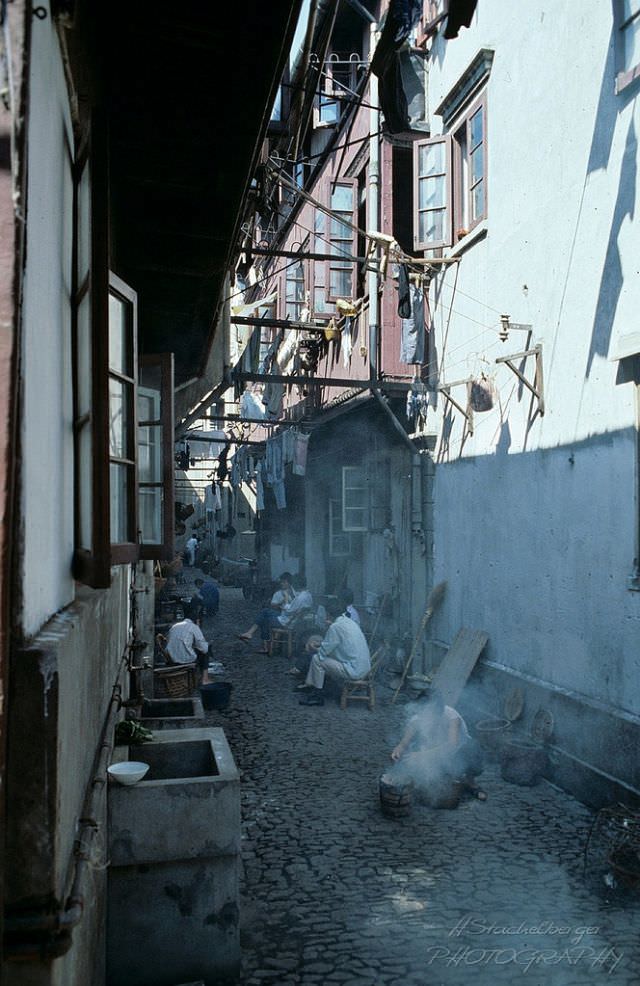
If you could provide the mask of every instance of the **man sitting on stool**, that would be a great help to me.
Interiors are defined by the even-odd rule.
[[[330,598],[327,604],[327,614],[331,622],[320,647],[311,657],[305,683],[296,687],[309,692],[299,703],[305,705],[324,705],[322,693],[326,675],[340,683],[350,680],[359,680],[371,670],[370,653],[366,639],[357,623],[344,613],[344,606],[341,600]]]
[[[172,626],[169,630],[164,649],[172,665],[196,664],[202,676],[202,684],[209,684],[208,669],[208,659],[209,645],[194,619],[195,615],[194,609],[188,603],[185,607],[185,618]]]

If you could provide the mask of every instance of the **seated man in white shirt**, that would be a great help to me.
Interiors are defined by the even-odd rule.
[[[188,604],[185,608],[185,618],[172,626],[169,631],[163,647],[171,663],[175,665],[196,663],[198,668],[202,675],[202,684],[209,684],[208,669],[208,658],[209,646],[200,628],[193,620],[194,610]]]
[[[245,633],[238,635],[241,640],[249,641],[258,628],[263,642],[262,652],[269,653],[268,643],[271,635],[271,630],[278,627],[292,627],[304,613],[310,612],[313,605],[312,597],[306,586],[306,581],[303,576],[293,577],[293,586],[289,585],[288,589],[291,595],[288,601],[281,605],[279,612],[273,607],[273,596],[271,606],[261,611],[257,616],[254,624]]]
[[[268,643],[271,633],[271,628],[277,625],[278,619],[286,607],[295,597],[295,592],[292,586],[293,576],[288,572],[283,572],[278,579],[279,587],[271,598],[269,606],[264,608],[258,613],[252,626],[246,631],[237,635],[239,639],[245,642],[249,642],[257,630],[259,630],[262,642],[262,653],[268,653]]]
[[[339,682],[347,680],[358,680],[367,674],[371,668],[370,653],[366,639],[357,623],[345,614],[342,600],[331,598],[327,604],[327,614],[332,621],[317,652],[312,655],[305,683],[296,687],[308,692],[299,704],[308,705],[324,705],[322,693],[326,675]]]
[[[302,576],[298,576],[293,579],[294,597],[282,609],[278,617],[275,625],[284,627],[291,626],[303,614],[311,611],[313,604],[312,596],[307,587],[306,579]]]

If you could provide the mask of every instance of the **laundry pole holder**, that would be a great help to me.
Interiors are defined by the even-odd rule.
[[[506,357],[500,357],[495,360],[496,364],[504,363],[508,366],[534,396],[538,402],[537,412],[543,417],[545,411],[544,394],[543,368],[542,355],[542,344],[539,344],[532,348]],[[525,360],[532,356],[535,357],[535,368],[534,383],[532,384],[512,361],[521,359]]]

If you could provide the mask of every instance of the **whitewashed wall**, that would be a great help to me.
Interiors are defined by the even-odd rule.
[[[22,504],[24,547],[24,630],[28,635],[34,633],[50,616],[73,599],[73,582],[70,573],[73,544],[73,460],[70,290],[71,286],[72,186],[68,146],[73,146],[67,95],[59,47],[50,16],[44,20],[32,18],[32,54],[29,85],[27,240],[21,375],[23,388],[23,402],[21,412],[23,469]]]
[[[637,151],[640,111],[633,94],[616,96],[611,4],[582,2],[506,4],[498,0],[480,0],[472,25],[449,44],[438,39],[430,77],[430,104],[436,107],[483,46],[496,50],[487,90],[488,170],[488,214],[485,237],[462,250],[456,294],[445,349],[444,338],[451,305],[454,270],[439,278],[435,334],[443,382],[485,372],[494,373],[500,401],[493,411],[475,415],[476,432],[461,446],[462,417],[455,411],[448,454],[441,444],[435,482],[435,580],[448,579],[448,594],[436,620],[440,636],[450,640],[461,625],[483,627],[491,636],[486,656],[516,672],[619,711],[640,714],[639,663],[640,593],[628,590],[635,552],[635,385],[616,382],[619,365],[613,358],[619,338],[635,328],[640,302],[638,272]],[[499,313],[509,313],[514,322],[533,324],[532,344],[542,343],[546,413],[527,428],[531,397],[507,367],[493,360],[525,349],[526,334],[514,331],[506,343],[498,340]],[[527,360],[526,376],[533,381],[534,361]],[[441,401],[435,416],[440,428],[443,408]],[[464,388],[453,394],[464,403]]]

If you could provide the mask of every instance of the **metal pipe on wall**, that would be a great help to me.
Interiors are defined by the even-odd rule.
[[[374,74],[370,72],[369,77],[369,168],[368,177],[367,226],[370,231],[377,231],[379,223],[379,180],[380,164],[379,137],[380,123],[378,80]],[[369,269],[368,274],[369,314],[369,365],[371,381],[377,380],[379,372],[378,350],[379,346],[379,272]],[[375,49],[376,43],[377,22],[370,23],[370,58]]]

